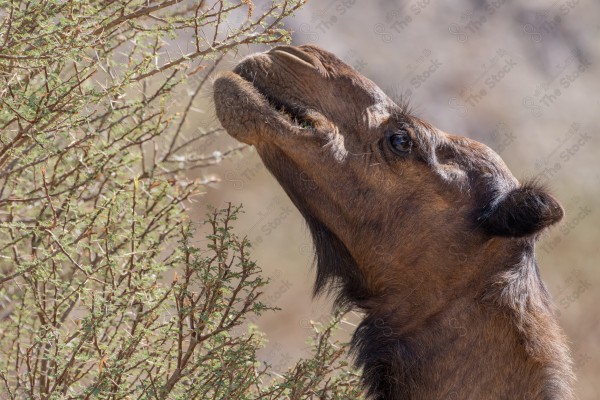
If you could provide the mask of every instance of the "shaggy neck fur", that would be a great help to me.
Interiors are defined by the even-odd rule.
[[[353,335],[352,350],[356,360],[356,366],[363,369],[363,381],[369,398],[380,400],[413,399],[515,399],[531,400],[574,399],[571,389],[573,377],[568,350],[555,320],[548,294],[540,278],[533,252],[532,242],[524,241],[518,247],[521,251],[507,259],[515,260],[497,272],[478,295],[459,296],[448,303],[447,307],[435,313],[416,325],[411,321],[399,321],[392,315],[382,315],[365,308],[366,316]],[[344,245],[332,232],[303,211],[315,243],[317,270],[315,294],[326,290],[336,295],[336,306],[361,305],[366,303],[370,295],[365,291],[359,268]]]
[[[541,329],[551,330],[556,329],[552,320],[540,310],[527,310],[531,315],[516,316],[511,309],[503,309],[477,299],[457,299],[446,309],[430,318],[426,323],[410,331],[404,332],[402,328],[379,317],[368,315],[355,332],[352,343],[358,366],[363,368],[363,378],[368,394],[374,399],[519,399],[528,400],[571,399],[569,358],[560,340],[540,340]]]

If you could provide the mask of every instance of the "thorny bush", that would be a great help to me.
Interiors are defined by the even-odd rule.
[[[189,180],[185,172],[210,166],[238,149],[198,157],[192,148],[221,129],[187,132],[185,121],[209,77],[227,52],[236,51],[241,45],[272,44],[290,41],[281,23],[302,5],[302,0],[264,2],[256,6],[250,1],[55,0],[33,1],[0,1],[0,250],[0,399],[199,399],[356,398],[360,391],[356,376],[343,360],[345,349],[330,337],[338,319],[314,331],[312,358],[300,361],[286,372],[272,371],[256,359],[256,351],[264,345],[265,337],[247,325],[246,317],[274,309],[258,299],[266,282],[249,256],[249,242],[235,235],[231,225],[240,209],[232,206],[210,211],[204,226],[210,233],[201,246],[192,245],[193,228],[184,208],[193,198],[199,199],[208,180]],[[183,86],[190,91],[176,113],[169,105]]]

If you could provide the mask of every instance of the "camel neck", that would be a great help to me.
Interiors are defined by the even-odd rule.
[[[355,333],[353,343],[359,366],[364,368],[363,378],[372,397],[379,400],[414,399],[572,399],[570,362],[564,339],[547,304],[538,303],[538,298],[525,292],[523,309],[516,310],[509,305],[502,305],[501,291],[486,294],[487,298],[457,298],[440,311],[407,330],[400,326],[398,320],[368,314]],[[508,281],[504,290],[514,290]]]

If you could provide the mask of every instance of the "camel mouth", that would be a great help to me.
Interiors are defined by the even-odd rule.
[[[310,62],[309,56],[293,48],[284,51],[277,48],[269,52],[253,54],[245,58],[231,71],[221,72],[213,83],[215,106],[217,116],[229,135],[242,142],[253,145],[297,137],[326,138],[334,125],[323,111],[312,106],[310,99],[305,98],[305,88],[292,86],[291,81],[301,85],[300,81],[292,76],[294,68],[315,68]]]
[[[274,115],[282,123],[288,126],[289,130],[294,132],[301,131],[305,133],[316,130],[316,121],[314,117],[315,111],[299,103],[294,103],[284,100],[284,96],[275,94],[279,88],[275,86],[270,86],[263,84],[259,84],[256,79],[256,73],[242,61],[232,72],[237,75],[250,84],[257,94],[261,96],[265,99],[271,111],[269,114]]]
[[[295,128],[303,130],[313,130],[316,128],[314,120],[310,119],[308,108],[298,104],[293,104],[285,101],[279,98],[269,94],[263,89],[244,77],[244,75],[238,74],[241,77],[250,83],[260,95],[264,97],[271,109],[276,111],[278,117],[288,124],[291,128]]]

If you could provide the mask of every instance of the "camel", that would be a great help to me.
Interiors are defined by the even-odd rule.
[[[573,399],[573,375],[568,346],[555,317],[551,299],[541,279],[534,253],[535,242],[545,229],[561,220],[564,212],[557,200],[536,183],[519,183],[496,152],[476,141],[441,131],[412,114],[406,104],[396,104],[380,88],[332,54],[314,45],[277,47],[245,58],[231,71],[222,72],[213,83],[216,115],[230,136],[253,147],[305,219],[314,242],[316,269],[315,294],[332,293],[337,307],[353,307],[364,313],[364,318],[352,336],[351,349],[357,368],[361,368],[365,394],[369,399]]]

